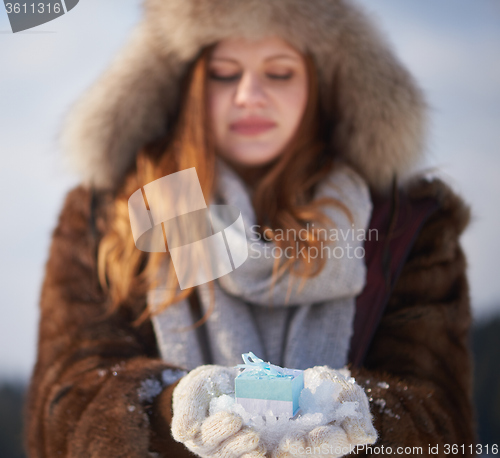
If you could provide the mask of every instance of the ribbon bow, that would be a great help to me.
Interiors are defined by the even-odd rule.
[[[234,367],[246,369],[243,372],[258,376],[264,376],[269,378],[280,377],[293,377],[293,374],[287,374],[284,369],[278,366],[267,363],[252,353],[254,352],[249,352],[241,355],[245,363],[246,364],[240,364]]]

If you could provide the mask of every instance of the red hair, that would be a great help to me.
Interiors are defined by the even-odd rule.
[[[99,244],[98,257],[99,280],[103,288],[109,291],[112,300],[109,314],[117,309],[129,296],[140,297],[155,286],[153,280],[160,264],[169,253],[153,253],[143,252],[136,248],[131,231],[128,210],[128,200],[133,192],[156,179],[195,166],[206,202],[213,191],[215,175],[215,149],[213,135],[208,127],[206,102],[207,88],[207,64],[213,45],[203,49],[188,69],[183,86],[179,112],[174,127],[169,134],[145,146],[138,152],[135,163],[125,178],[114,200],[112,225]],[[316,185],[331,171],[334,164],[334,154],[328,147],[328,133],[321,121],[324,117],[320,111],[316,69],[312,56],[305,54],[308,82],[308,98],[302,119],[295,133],[278,157],[265,167],[255,186],[252,202],[260,232],[282,249],[290,247],[293,255],[283,263],[276,257],[273,272],[273,282],[288,269],[303,281],[319,273],[324,266],[325,260],[320,258],[311,263],[309,259],[296,259],[297,249],[304,247],[319,247],[321,240],[316,229],[306,229],[307,237],[291,241],[275,237],[276,230],[286,233],[290,229],[303,232],[308,223],[335,224],[321,212],[320,206],[327,204],[332,204],[340,207],[353,219],[348,209],[340,202],[333,199],[312,200]],[[160,313],[166,307],[194,293],[193,287],[171,295],[156,312],[146,308],[133,324],[138,325],[154,314]],[[175,272],[168,272],[167,287],[170,292],[178,290]],[[202,324],[209,315],[205,315],[196,325]]]

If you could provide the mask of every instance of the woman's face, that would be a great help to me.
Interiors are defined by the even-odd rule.
[[[258,41],[248,41],[242,38],[233,38],[220,41],[213,50],[209,59],[208,76],[208,95],[209,119],[215,138],[217,153],[229,162],[237,166],[263,166],[278,157],[298,126],[305,108],[307,99],[307,74],[304,58],[297,50],[279,37],[267,37]]]

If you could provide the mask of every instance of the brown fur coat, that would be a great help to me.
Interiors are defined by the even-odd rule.
[[[26,406],[26,446],[31,458],[181,457],[190,455],[182,444],[173,441],[170,434],[172,384],[155,397],[140,396],[144,382],[160,387],[162,370],[168,367],[159,357],[151,321],[136,329],[130,325],[146,306],[146,297],[130,297],[112,317],[101,319],[110,302],[98,285],[96,269],[96,245],[109,226],[108,211],[113,193],[133,164],[138,147],[168,133],[179,110],[179,88],[187,68],[203,47],[234,35],[253,38],[276,32],[301,51],[311,53],[317,67],[322,113],[331,133],[330,146],[365,178],[372,191],[384,196],[396,175],[411,203],[430,196],[440,205],[424,224],[413,243],[408,244],[408,253],[380,320],[372,322],[375,331],[360,366],[352,366],[352,374],[369,394],[380,446],[423,446],[422,455],[428,455],[428,446],[439,445],[439,456],[444,456],[444,444],[472,444],[475,438],[469,341],[470,314],[466,263],[459,239],[469,220],[469,208],[441,180],[413,180],[415,167],[423,157],[427,106],[421,90],[363,11],[348,0],[144,0],[144,17],[107,71],[83,95],[68,115],[61,139],[65,153],[82,176],[82,183],[68,194],[54,233],[41,296],[38,353]],[[90,229],[90,182],[98,189],[96,214],[97,232]]]
[[[40,302],[41,312],[37,362],[32,377],[26,411],[26,446],[31,458],[135,457],[158,456],[173,457],[192,456],[182,444],[174,442],[170,435],[172,385],[166,388],[150,402],[142,400],[138,394],[142,382],[147,379],[161,380],[161,371],[169,366],[160,360],[151,321],[135,330],[130,324],[146,306],[145,297],[133,298],[111,318],[99,321],[108,300],[97,284],[95,244],[107,227],[105,207],[110,200],[106,193],[99,195],[97,211],[98,238],[93,238],[90,228],[90,194],[80,185],[69,193],[54,233]],[[423,456],[427,455],[429,445],[439,445],[439,456],[444,456],[444,444],[472,444],[475,440],[475,424],[472,403],[472,373],[469,343],[470,312],[465,258],[458,239],[469,220],[469,208],[441,180],[416,182],[407,192],[412,202],[430,195],[438,200],[440,207],[424,225],[413,245],[370,346],[363,367],[352,369],[352,374],[367,391],[379,436],[378,446],[423,446]]]

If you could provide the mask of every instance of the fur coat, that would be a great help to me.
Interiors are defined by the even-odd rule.
[[[370,227],[380,228],[380,238],[389,242],[367,249],[368,283],[357,301],[355,332],[351,341],[350,366],[352,374],[368,394],[381,447],[422,447],[421,455],[429,455],[428,446],[438,446],[438,456],[444,456],[446,444],[466,445],[464,456],[473,456],[468,446],[475,443],[475,415],[472,403],[472,365],[468,339],[471,318],[465,257],[459,240],[470,219],[469,207],[441,179],[417,177],[415,171],[424,151],[426,104],[419,88],[360,8],[345,0],[248,0],[241,2],[222,0],[145,0],[144,16],[128,43],[109,68],[72,108],[61,136],[65,153],[81,174],[83,182],[68,193],[53,234],[41,295],[37,361],[32,373],[25,410],[25,445],[30,458],[184,457],[193,455],[170,437],[171,398],[174,387],[161,374],[169,367],[160,357],[150,319],[137,329],[130,324],[146,308],[146,297],[132,295],[113,315],[103,318],[110,301],[98,284],[96,254],[99,241],[109,228],[114,193],[133,164],[135,153],[142,144],[167,133],[178,112],[178,87],[188,65],[203,46],[235,34],[254,37],[273,30],[301,50],[311,52],[317,64],[323,113],[331,123],[331,146],[367,180],[375,203]],[[397,176],[400,188],[391,187]]]

